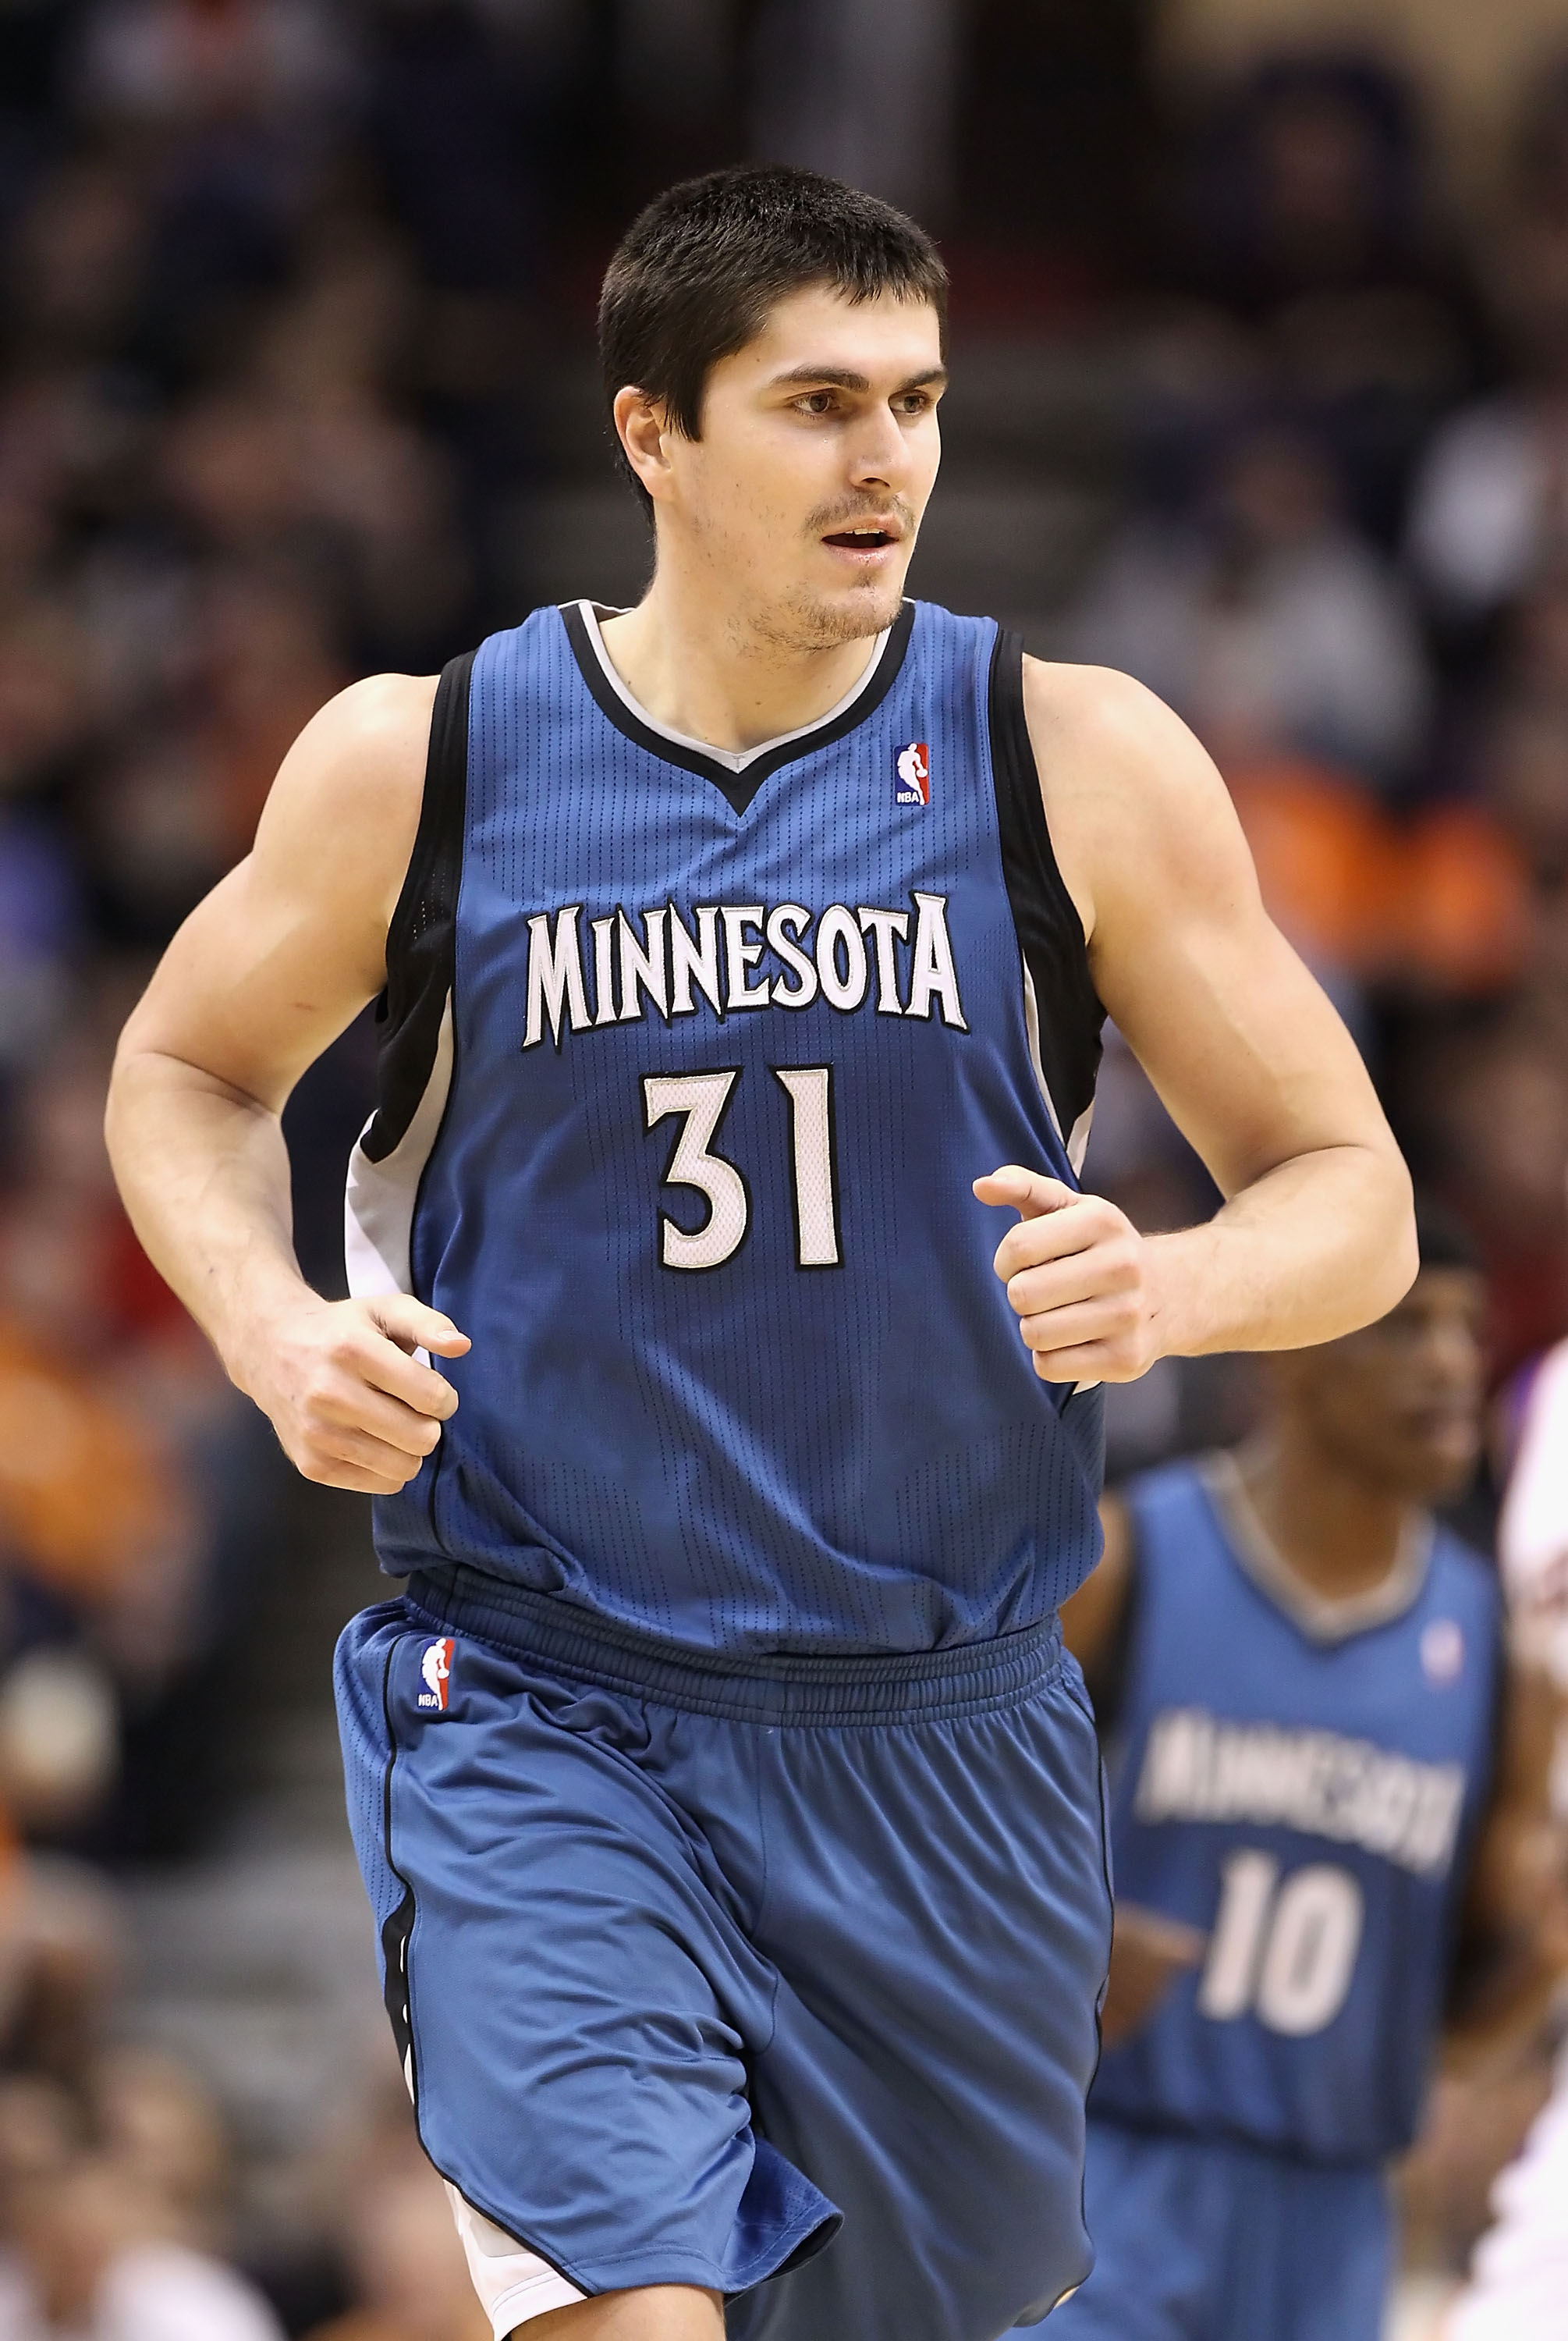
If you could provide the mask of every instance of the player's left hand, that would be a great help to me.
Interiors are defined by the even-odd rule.
[[[974,1181],[973,1191],[983,1203],[1017,1209],[1020,1222],[1004,1237],[993,1259],[1040,1379],[1054,1382],[1130,1381],[1143,1374],[1160,1354],[1155,1331],[1158,1311],[1148,1242],[1115,1204],[1035,1171],[1010,1164]]]
[[[1139,2031],[1157,2011],[1180,1973],[1198,1964],[1207,1947],[1208,1938],[1200,1930],[1153,1910],[1120,1900],[1116,1903],[1107,1987],[1101,2013],[1101,2038],[1104,2047],[1116,2047]]]

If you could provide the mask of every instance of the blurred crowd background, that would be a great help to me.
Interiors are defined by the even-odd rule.
[[[610,466],[590,345],[597,273],[630,209],[674,174],[749,155],[824,166],[908,205],[942,234],[956,284],[948,467],[912,573],[915,591],[1020,625],[1032,649],[1130,668],[1179,708],[1222,762],[1275,911],[1350,1019],[1421,1178],[1468,1222],[1491,1279],[1494,1386],[1490,1464],[1463,1524],[1487,1542],[1533,1362],[1568,1330],[1568,35],[1523,0],[1480,11],[1155,0],[0,0],[0,2338],[483,2341],[437,2185],[420,2160],[379,2012],[370,1937],[340,1818],[326,1663],[335,1626],[376,1592],[361,1506],[299,1486],[136,1249],[110,1187],[97,1125],[113,1037],[156,951],[246,842],[282,750],[336,687],[376,668],[429,669],[547,598],[635,599],[649,564],[642,523]],[[1484,2187],[1545,2090],[1546,2033],[1438,2109],[1410,2199],[1413,2264],[1458,2269],[1484,2216]],[[356,1026],[303,1083],[289,1111],[301,1257],[323,1290],[340,1290],[342,1164],[367,1106],[372,1042]],[[1088,1176],[1151,1230],[1207,1209],[1207,1181],[1113,1035]],[[1254,1392],[1243,1360],[1161,1366],[1113,1406],[1114,1473],[1245,1429]]]

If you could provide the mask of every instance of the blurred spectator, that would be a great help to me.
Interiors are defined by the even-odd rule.
[[[159,943],[204,892],[249,849],[266,792],[291,740],[344,679],[333,661],[318,602],[265,571],[237,566],[215,569],[188,630],[185,688],[162,712],[163,725],[129,739],[123,761],[108,763],[84,811],[83,841],[100,901],[114,912],[118,941],[137,944]]]
[[[1355,1031],[1368,1036],[1368,994],[1382,989],[1436,999],[1497,996],[1517,981],[1529,962],[1533,924],[1529,864],[1504,821],[1486,807],[1444,802],[1396,818],[1338,771],[1295,757],[1232,762],[1226,776],[1271,915],[1319,976]]]
[[[0,1198],[0,1390],[13,1433],[0,1454],[0,1811],[33,1837],[79,1843],[94,1831],[107,1850],[173,1844],[205,1813],[221,1786],[202,1745],[223,1723],[205,1688],[239,1626],[277,1512],[271,1445],[254,1442],[250,1419],[184,1312],[140,1260],[110,1182],[102,1143],[103,1043],[82,1031],[30,1075],[15,1105],[12,1182]],[[170,1735],[182,1761],[164,1776],[157,1751]]]
[[[1497,710],[1483,742],[1478,776],[1483,795],[1514,843],[1532,879],[1543,890],[1562,886],[1568,878],[1568,706],[1558,707],[1524,698],[1504,702]]]
[[[1283,304],[1316,294],[1353,292],[1374,286],[1428,286],[1434,269],[1431,230],[1424,214],[1418,125],[1410,93],[1393,69],[1372,57],[1285,56],[1263,60],[1239,86],[1226,93],[1204,123],[1189,185],[1190,223],[1202,235],[1186,257],[1193,280],[1245,315],[1267,318]]]
[[[211,2096],[188,2068],[168,2056],[148,2049],[121,2048],[97,2057],[88,2073],[84,2092],[90,2127],[104,2153],[165,2207],[172,2234],[190,2247],[217,2252],[228,2246],[233,2166],[231,2140]]]
[[[141,338],[163,372],[180,378],[199,366],[245,300],[283,281],[290,239],[325,156],[325,134],[350,86],[342,13],[309,0],[101,0],[87,19],[78,64],[77,96],[84,112],[128,155],[147,190],[149,222]]]
[[[101,2046],[113,1995],[123,1982],[123,1915],[103,1883],[83,1865],[55,1857],[22,1854],[9,1839],[0,1845],[0,2071],[13,2078],[0,2081],[0,2171],[4,2168],[5,2096],[17,2075],[30,2075],[58,2087],[77,2088]],[[75,1784],[59,1778],[72,1757],[70,1724],[59,1730],[60,1717],[44,1715],[24,1737],[12,1718],[11,1738],[23,1738],[23,1748],[6,1748],[5,1800],[15,1808],[24,1807],[29,1781],[18,1779],[18,1754],[35,1780],[53,1798]]]
[[[343,240],[323,251],[296,295],[267,321],[250,369],[187,408],[164,443],[163,472],[171,504],[205,550],[250,564],[293,553],[294,566],[276,579],[281,599],[299,605],[306,623],[322,582],[336,583],[356,645],[393,664],[427,652],[431,635],[452,616],[461,581],[447,471],[435,449],[388,409],[383,385],[411,330],[411,294],[393,249],[368,236]],[[307,715],[339,682],[320,649],[309,652],[295,643],[286,662],[295,673],[295,709],[315,690]],[[273,726],[286,745],[294,709],[281,708]]]
[[[444,2186],[419,2144],[410,2099],[389,2041],[379,2037],[361,2081],[346,2094],[323,2133],[287,2175],[287,2207],[273,2250],[258,2268],[271,2297],[287,2308],[290,2332],[308,2333],[311,2341],[489,2341],[490,2323],[475,2298]]]
[[[84,47],[83,90],[88,105],[130,122],[144,122],[161,128],[267,122],[296,125],[342,85],[342,61],[334,14],[312,0],[101,0],[90,19]]]
[[[1240,430],[1216,449],[1206,495],[1190,517],[1165,526],[1135,520],[1092,583],[1071,632],[1079,654],[1133,672],[1185,714],[1222,763],[1292,752],[1320,757],[1376,784],[1393,785],[1415,754],[1429,699],[1421,641],[1397,580],[1345,523],[1332,469],[1309,435],[1283,423],[1258,423]]]
[[[652,118],[701,123],[717,108],[728,93],[728,65],[735,10],[732,0],[620,0],[617,49],[618,75],[626,104],[636,114]]]
[[[5,270],[12,344],[35,367],[113,357],[133,331],[147,260],[148,207],[139,176],[123,161],[99,154],[68,159],[42,183],[18,224]]]
[[[1429,194],[1416,107],[1410,89],[1387,65],[1374,57],[1288,56],[1266,61],[1198,118],[1175,200],[1163,215],[1172,283],[1248,325],[1270,377],[1313,410],[1345,466],[1357,515],[1387,541],[1396,529],[1409,468],[1435,414],[1470,384],[1485,360],[1478,305],[1454,238]]]
[[[1568,1160],[1568,1060],[1549,1028],[1524,1009],[1509,1007],[1473,1025],[1436,1026],[1405,1049],[1394,1071],[1394,1101],[1416,1160],[1473,1231],[1486,1264],[1492,1302],[1494,1368],[1503,1376],[1555,1340],[1568,1322],[1568,1235],[1563,1213],[1563,1180]]]
[[[1408,543],[1413,569],[1442,620],[1452,628],[1474,629],[1528,590],[1552,562],[1568,553],[1568,203],[1545,202],[1537,192],[1503,223],[1490,256],[1490,289],[1519,367],[1516,380],[1479,403],[1464,408],[1436,431],[1414,487]]]
[[[537,267],[539,123],[530,121],[529,89],[536,81],[553,85],[567,70],[577,41],[572,0],[496,0],[468,7],[445,0],[382,0],[378,35],[368,65],[367,107],[372,153],[380,164],[393,215],[410,234],[424,281],[444,292],[512,298],[529,291]]]
[[[845,179],[927,219],[939,223],[951,203],[955,103],[961,12],[954,0],[763,0],[753,39],[753,151],[762,159],[791,163]]]
[[[10,2265],[0,2271],[0,2341],[283,2341],[282,2330],[261,2297],[221,2263],[168,2238],[166,2211],[154,2194],[110,2156],[83,2155],[58,2169],[24,2180],[13,2187],[9,2207]]]
[[[0,2341],[281,2341],[281,2329],[262,2298],[213,2256],[224,2223],[230,2164],[227,2139],[212,2102],[189,2072],[164,2057],[120,2051],[58,2079],[0,2082]]]
[[[491,2322],[475,2296],[443,2185],[427,2165],[381,2177],[376,2184],[353,2191],[344,2208],[342,2236],[357,2307],[345,2316],[316,2329],[311,2341],[490,2341]]]

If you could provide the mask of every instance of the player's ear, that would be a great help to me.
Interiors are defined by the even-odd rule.
[[[628,462],[640,483],[656,502],[668,495],[671,473],[665,444],[670,429],[663,404],[635,387],[626,386],[617,393],[612,409],[615,426]]]

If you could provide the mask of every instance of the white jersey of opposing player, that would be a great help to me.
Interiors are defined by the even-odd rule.
[[[1469,2284],[1455,2302],[1442,2329],[1442,2341],[1562,2341],[1568,2329],[1568,2052],[1559,2061],[1553,2096],[1531,2129],[1520,2155],[1497,2178],[1491,2196],[1494,2222],[1475,2250]]]
[[[1499,1529],[1499,1556],[1513,1628],[1522,1655],[1548,1668],[1562,1692],[1568,1697],[1568,1341],[1550,1351],[1539,1370],[1528,1402],[1519,1454],[1509,1485]]]
[[[1470,2280],[1443,2326],[1443,2341],[1563,2341],[1568,2333],[1568,2055],[1567,2048],[1559,2062],[1553,2096],[1533,2126],[1518,2157],[1501,2173],[1492,2191],[1493,2225],[1475,2249]],[[1563,1698],[1568,1701],[1568,1341],[1551,1351],[1538,1371],[1527,1409],[1522,1442],[1499,1524],[1499,1558],[1515,1643],[1522,1658],[1548,1668]],[[1568,1811],[1568,1765],[1561,1726],[1553,1777],[1553,1800],[1560,1812]]]

